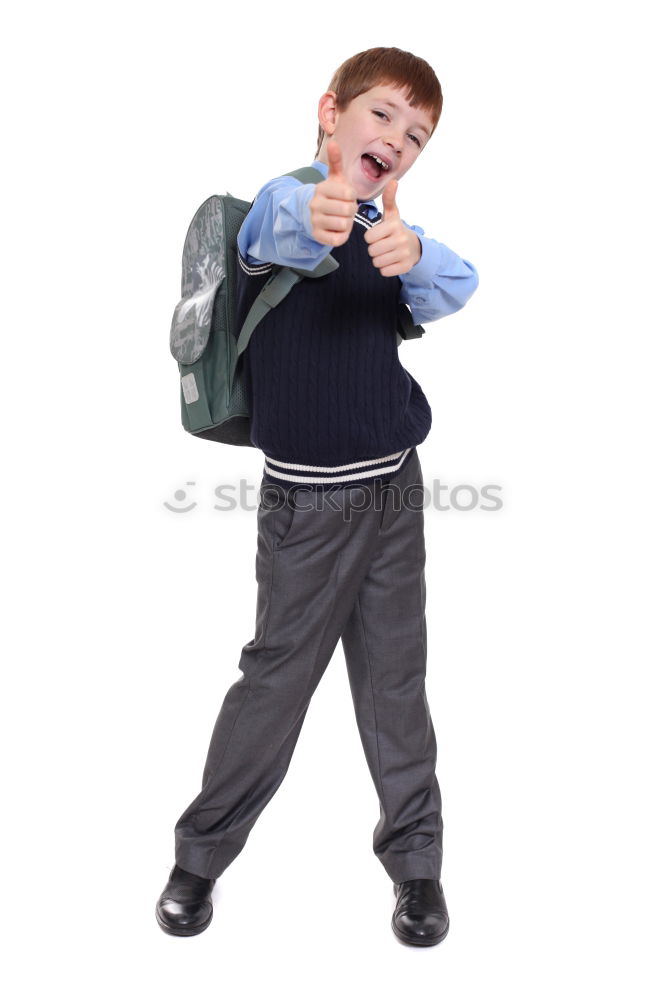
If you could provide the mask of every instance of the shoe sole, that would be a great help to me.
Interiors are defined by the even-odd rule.
[[[206,921],[193,927],[175,927],[164,922],[159,913],[158,907],[156,905],[155,914],[158,924],[162,930],[169,934],[176,936],[194,936],[204,931],[210,924],[213,918],[213,910],[210,914]]]

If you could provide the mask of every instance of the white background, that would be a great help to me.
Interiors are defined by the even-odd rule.
[[[202,3],[27,4],[3,17],[3,242],[5,660],[2,909],[12,997],[136,997],[233,996],[445,996],[456,999],[664,996],[663,610],[664,606],[663,97],[655,4],[490,2],[284,5]],[[216,485],[261,482],[261,453],[192,439],[180,426],[177,367],[167,348],[171,315],[180,295],[180,255],[190,217],[208,195],[229,191],[250,201],[263,182],[314,159],[318,100],[344,58],[375,45],[396,45],[428,59],[442,82],[445,110],[431,144],[397,191],[401,216],[476,264],[481,285],[466,307],[401,348],[401,361],[423,387],[434,411],[433,431],[419,449],[425,483],[502,485],[502,511],[427,512],[428,695],[438,740],[438,775],[444,801],[444,889],[451,916],[451,933],[436,949],[403,947],[390,931],[393,889],[370,844],[379,809],[356,729],[341,646],[314,696],[289,772],[237,859],[216,884],[214,922],[199,938],[179,939],[161,933],[152,910],[173,862],[173,825],[198,790],[211,730],[226,690],[236,679],[241,646],[254,636],[256,513],[215,511]],[[163,507],[186,482],[198,506],[185,516]]]

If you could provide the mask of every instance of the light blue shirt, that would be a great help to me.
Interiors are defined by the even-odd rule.
[[[295,177],[283,176],[268,181],[260,190],[239,231],[238,248],[244,259],[253,264],[272,262],[312,270],[329,254],[331,247],[313,240],[309,207],[316,185],[300,183]],[[402,285],[400,301],[409,305],[415,324],[431,322],[461,309],[478,287],[478,274],[473,265],[440,242],[425,236],[422,227],[407,226],[418,234],[422,249],[421,258],[408,273],[399,275]],[[319,170],[325,179],[328,175],[328,165],[317,159],[310,165]],[[371,205],[370,219],[380,214],[374,200],[358,203]]]

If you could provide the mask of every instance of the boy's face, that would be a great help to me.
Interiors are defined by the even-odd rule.
[[[390,179],[404,176],[424,148],[431,134],[434,125],[428,112],[410,106],[406,98],[406,91],[391,85],[383,84],[372,88],[354,99],[345,111],[338,111],[334,92],[328,91],[319,101],[319,120],[326,135],[317,159],[328,164],[326,147],[330,137],[334,137],[341,149],[345,177],[355,189],[359,200],[377,199]],[[388,170],[381,168],[368,154],[373,153],[380,157],[388,166]]]

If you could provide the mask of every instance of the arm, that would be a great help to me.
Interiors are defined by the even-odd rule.
[[[292,266],[313,270],[330,252],[330,246],[321,244],[312,238],[310,207],[315,188],[314,184],[303,184],[293,177],[283,176],[271,180],[261,188],[239,231],[238,248],[244,259],[253,264],[273,262],[281,265]]]
[[[364,234],[374,266],[386,277],[399,276],[402,282],[400,301],[409,305],[415,323],[430,322],[460,310],[478,286],[478,274],[472,264],[464,260],[443,244],[426,237],[420,227],[407,225],[400,217],[396,201],[397,180],[391,179],[382,193],[383,214],[382,221]]]
[[[465,305],[478,286],[478,274],[474,266],[443,244],[425,236],[422,228],[417,226],[407,226],[417,234],[422,247],[420,260],[407,272],[399,275],[402,282],[400,301],[409,305],[415,323],[431,322],[457,311]]]

